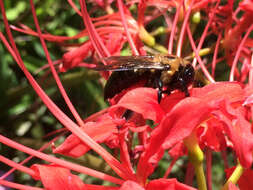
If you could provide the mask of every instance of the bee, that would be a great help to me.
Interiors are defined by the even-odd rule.
[[[145,87],[150,87],[158,89],[158,102],[160,103],[163,93],[171,94],[171,90],[172,91],[177,89],[185,93],[185,96],[189,96],[188,87],[193,81],[195,73],[194,69],[190,63],[186,60],[182,58],[178,57],[174,55],[149,55],[145,56],[113,56],[102,59],[109,65],[98,65],[92,69],[99,71],[113,71],[108,80],[105,86],[104,91],[104,99],[111,99],[117,94],[130,87],[134,84],[143,81]]]

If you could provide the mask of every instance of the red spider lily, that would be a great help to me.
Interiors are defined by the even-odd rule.
[[[102,17],[95,20],[94,26],[97,27],[97,33],[101,36],[109,54],[106,56],[111,55],[119,55],[120,51],[125,43],[126,43],[126,39],[123,33],[123,27],[120,21],[120,19],[119,14],[113,14],[111,15]],[[94,53],[95,48],[94,50],[93,47],[95,46],[91,46],[90,47],[91,43],[87,42],[83,45],[83,49],[78,48],[70,52],[69,52],[63,56],[63,69],[66,70],[66,69],[74,67],[81,63],[81,61],[85,58],[90,54]],[[129,29],[133,35],[136,35],[138,31],[138,28],[134,22],[134,21],[129,15],[127,23],[131,25]]]
[[[119,55],[121,50],[127,39],[124,33],[124,30],[119,13],[115,13],[109,15],[103,16],[99,18],[93,19],[94,23],[94,28],[96,32],[102,40],[100,43],[104,43],[106,49],[102,49],[108,52],[102,56]],[[63,64],[60,67],[60,71],[66,71],[71,68],[83,65],[83,60],[93,54],[96,49],[92,44],[91,40],[89,40],[84,43],[80,45],[75,45],[79,47],[69,49],[71,50],[64,54],[62,60]],[[89,35],[86,28],[85,30],[81,32],[75,36],[71,37],[67,37],[55,36],[47,34],[42,34],[43,38],[48,41],[63,42],[69,40],[76,39],[84,37]],[[124,15],[128,26],[128,29],[132,36],[137,36],[139,29],[135,20],[129,15]],[[25,26],[26,25],[21,25],[23,29],[12,26],[12,29],[31,35],[38,36],[38,33]],[[86,63],[85,66],[89,66]]]
[[[126,42],[126,38],[123,32],[123,27],[121,22],[120,21],[120,17],[118,13],[117,13],[102,17],[94,20],[94,27],[96,27],[96,31],[102,39],[102,43],[104,43],[107,50],[107,56],[112,55],[119,55],[120,52],[123,46]],[[82,64],[82,61],[95,51],[94,46],[91,46],[92,43],[89,41],[84,43],[81,47],[75,49],[67,53],[63,56],[63,64],[61,70],[64,71],[70,68],[72,68]],[[136,24],[134,19],[129,16],[127,16],[127,23],[129,26],[129,31],[130,31],[132,35],[136,35],[138,31],[138,27]]]
[[[87,122],[82,128],[83,132],[87,133],[89,136],[93,138],[96,142],[101,143],[105,141],[109,142],[118,139],[114,136],[117,132],[117,124],[113,122],[112,118],[107,115],[105,115],[100,118],[99,117],[99,121],[93,122]],[[61,146],[57,147],[54,151],[54,153],[59,153],[67,155],[74,157],[79,157],[83,155],[88,151],[89,151],[90,147],[85,144],[82,143],[79,138],[74,135],[70,135],[64,142]]]
[[[76,176],[70,173],[68,169],[55,166],[45,165],[35,165],[32,167],[36,173],[34,177],[34,178],[38,180],[41,180],[44,186],[48,189],[63,189],[61,188],[70,189],[81,189],[79,190],[88,189],[101,189],[105,190],[107,189],[114,190],[120,189],[118,190],[138,189],[142,190],[146,189],[148,190],[161,189],[161,190],[165,189],[190,190],[194,190],[195,188],[190,187],[178,182],[176,179],[160,179],[154,180],[149,182],[146,188],[144,188],[137,183],[133,181],[128,181],[124,182],[122,186],[120,188],[118,187],[112,187],[108,186],[106,187],[102,187],[97,185],[85,184]]]
[[[243,173],[238,182],[238,184],[239,188],[244,190],[248,190],[253,188],[253,184],[251,180],[253,175],[253,171],[250,169],[246,169]],[[230,168],[226,170],[226,175],[228,179],[236,168],[234,167],[232,168]]]
[[[175,179],[156,179],[158,180],[154,180],[149,183],[146,188],[141,187],[140,185],[134,182],[130,181],[126,181],[122,186],[120,189],[121,190],[135,189],[138,190],[152,190],[159,189],[164,190],[169,189],[186,190],[192,190],[195,188],[188,187],[185,185],[176,181]]]
[[[192,133],[203,123],[209,132],[208,135],[213,135],[220,134],[217,137],[218,148],[215,150],[224,149],[229,145],[223,142],[225,141],[224,136],[220,136],[223,132],[228,136],[233,148],[237,154],[240,161],[245,167],[249,167],[252,163],[252,148],[253,138],[250,131],[251,127],[248,121],[245,119],[242,108],[238,107],[245,99],[246,95],[240,85],[235,83],[215,83],[199,89],[192,89],[192,96],[189,98],[183,99],[173,106],[164,117],[162,121],[150,115],[153,111],[157,115],[163,115],[161,111],[161,107],[166,107],[164,103],[171,102],[165,99],[161,104],[161,106],[157,103],[156,91],[152,89],[137,88],[127,93],[117,105],[113,106],[111,112],[114,112],[117,107],[124,107],[142,115],[145,119],[152,119],[158,123],[160,123],[152,133],[149,139],[144,147],[146,148],[143,152],[138,164],[137,177],[142,178],[144,185],[148,176],[152,173],[162,156],[165,150],[171,148],[176,144],[188,137]],[[201,142],[212,149],[213,145],[209,143],[210,137],[205,140],[201,138]],[[147,105],[148,102],[154,102],[155,106],[148,106],[150,109],[142,109],[143,105]],[[94,127],[94,135],[91,134],[95,141],[98,133]],[[74,146],[70,146],[70,150],[75,150],[75,147],[78,148],[77,144]],[[84,146],[81,151],[79,148],[79,154],[86,150]],[[110,126],[116,128],[116,124],[112,122]],[[214,126],[211,121],[217,125],[217,127]],[[107,122],[104,118],[102,122]],[[73,140],[69,142],[75,144]],[[105,130],[102,127],[100,131]],[[171,98],[169,95],[167,99]],[[179,92],[179,98],[181,95]],[[193,110],[189,112],[188,110]],[[108,139],[112,137],[111,135]]]
[[[32,167],[34,171],[36,171],[34,178],[38,180],[38,179],[42,181],[43,184],[46,189],[60,189],[63,187],[65,187],[67,189],[73,188],[74,189],[86,189],[85,184],[76,176],[70,173],[71,172],[67,169],[55,166],[37,165],[35,165]]]
[[[49,165],[36,164],[29,168],[0,156],[0,160],[6,164],[25,173],[42,182],[45,189],[144,189],[148,190],[159,189],[195,189],[190,186],[179,182],[172,178],[166,179],[175,161],[183,155],[187,155],[195,170],[199,189],[206,189],[206,185],[203,167],[203,153],[205,149],[217,151],[223,151],[228,147],[235,152],[235,157],[241,163],[233,173],[238,178],[229,180],[223,188],[237,189],[234,185],[237,181],[239,186],[246,187],[245,183],[238,180],[242,174],[242,180],[251,177],[250,171],[244,174],[236,172],[242,167],[249,169],[252,164],[253,139],[251,126],[252,80],[252,73],[249,47],[250,41],[248,36],[253,29],[250,22],[251,8],[245,8],[246,5],[251,5],[251,1],[243,1],[238,8],[246,13],[239,19],[233,9],[233,1],[229,1],[227,5],[219,5],[219,1],[215,1],[211,6],[210,19],[200,39],[194,40],[190,16],[200,10],[207,11],[210,1],[162,1],[156,2],[151,0],[138,2],[139,13],[136,20],[127,8],[129,4],[134,6],[135,2],[129,2],[126,6],[121,0],[117,0],[118,12],[92,19],[89,14],[85,2],[80,0],[80,12],[70,0],[71,5],[82,18],[87,28],[75,37],[67,38],[42,34],[39,25],[32,0],[30,2],[37,32],[23,26],[24,30],[12,27],[16,30],[39,37],[52,72],[63,97],[74,116],[78,125],[66,116],[43,91],[25,67],[14,42],[5,13],[3,2],[0,1],[1,10],[10,44],[0,31],[0,38],[6,47],[25,74],[30,83],[44,103],[52,113],[71,133],[61,145],[54,149],[52,153],[58,153],[74,157],[81,157],[91,150],[100,155],[119,177],[116,177],[76,164],[59,159],[21,145],[1,135],[0,142],[49,162]],[[63,55],[60,71],[67,71],[71,68],[78,66],[93,67],[82,61],[87,58],[93,58],[95,64],[100,58],[112,55],[119,55],[124,45],[129,44],[134,55],[146,54],[143,44],[154,50],[161,47],[145,29],[146,24],[155,19],[157,15],[146,15],[146,11],[155,5],[151,12],[164,16],[168,25],[167,31],[171,31],[167,49],[163,47],[160,51],[173,52],[173,41],[177,41],[177,55],[181,56],[183,48],[190,47],[187,53],[194,51],[196,58],[193,62],[194,67],[197,60],[205,75],[213,83],[201,88],[190,87],[190,97],[186,97],[182,92],[174,91],[169,95],[164,95],[160,105],[157,100],[157,90],[135,85],[111,99],[113,104],[103,112],[97,113],[85,120],[81,119],[68,97],[61,83],[46,46],[45,40],[58,41],[64,41],[89,35],[89,40]],[[222,45],[228,65],[232,65],[230,80],[234,81],[234,74],[239,82],[215,82],[200,56],[205,37],[212,34],[217,34],[217,43]],[[173,159],[174,159],[163,178],[149,180],[167,150]],[[111,182],[115,186],[90,185],[85,183],[77,176],[71,173],[71,171],[82,173]],[[22,189],[36,189],[28,186],[21,186],[17,184],[5,181],[2,176],[0,183],[6,185]],[[215,44],[214,46],[212,69],[215,69],[219,45]],[[111,12],[110,1],[96,1],[96,3]],[[175,18],[170,19],[164,9],[171,9],[176,8]],[[235,68],[239,57],[243,64],[241,71]],[[133,115],[129,118],[121,117],[130,109]],[[146,124],[147,119],[155,123],[152,127]],[[207,184],[210,190],[211,179],[207,178]],[[212,26],[212,32],[208,33],[208,28]],[[249,80],[249,84],[242,84],[247,79]],[[224,21],[230,21],[224,25]],[[225,34],[221,33],[225,28]],[[213,50],[209,47],[209,53]],[[115,152],[114,156],[109,152]],[[208,168],[207,174],[211,172]],[[105,149],[104,145],[110,148]],[[195,42],[199,42],[196,47]]]

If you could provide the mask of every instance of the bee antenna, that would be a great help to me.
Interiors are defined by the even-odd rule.
[[[185,61],[190,61],[194,59],[195,58],[191,55],[187,56],[183,58]]]

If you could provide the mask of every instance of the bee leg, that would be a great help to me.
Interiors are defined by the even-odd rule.
[[[157,94],[158,98],[158,103],[160,103],[162,98],[162,92],[163,94],[162,90],[158,89],[158,96]]]
[[[158,99],[158,103],[160,103],[162,98],[163,90],[163,84],[160,78],[156,78],[155,81],[155,87],[158,88],[158,92],[157,95]]]
[[[184,92],[186,97],[189,97],[190,95],[187,87],[186,90]]]
[[[184,78],[179,78],[178,81],[180,82],[181,88],[180,90],[185,93],[185,96],[188,97],[190,96],[187,86],[187,85],[183,79]]]
[[[171,94],[171,90],[169,89],[165,89],[167,90],[162,91],[162,93],[167,93],[165,94],[169,95]]]

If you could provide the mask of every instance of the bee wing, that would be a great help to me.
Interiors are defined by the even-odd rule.
[[[167,66],[159,62],[154,59],[154,56],[114,56],[101,59],[108,63],[108,65],[98,65],[92,69],[102,71],[122,71],[140,69],[155,69],[162,70]]]

